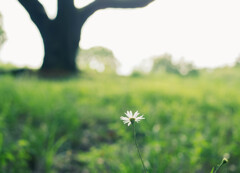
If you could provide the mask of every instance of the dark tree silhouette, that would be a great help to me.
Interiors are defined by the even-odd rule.
[[[56,18],[52,20],[48,18],[44,8],[41,3],[37,0],[18,0],[21,4],[28,12],[32,20],[35,24],[39,30],[43,40],[45,54],[43,63],[40,70],[43,72],[77,72],[76,61],[76,55],[81,35],[81,29],[88,17],[98,10],[102,9],[111,8],[134,8],[143,7],[155,0],[96,0],[93,2],[82,8],[76,8],[74,5],[74,0],[58,0],[58,9]]]

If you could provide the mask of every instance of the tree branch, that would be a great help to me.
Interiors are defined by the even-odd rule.
[[[88,17],[98,10],[102,9],[111,8],[138,8],[147,6],[149,4],[155,0],[96,0],[87,6],[81,9],[80,11],[84,12],[86,17]]]
[[[41,28],[43,27],[45,23],[49,21],[49,19],[46,13],[44,8],[41,3],[37,0],[18,0],[21,5],[26,9],[30,16],[32,20],[36,25],[40,31],[41,33]]]

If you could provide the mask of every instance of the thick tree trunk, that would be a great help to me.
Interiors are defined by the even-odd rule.
[[[53,44],[49,43],[45,43],[45,54],[43,63],[40,70],[43,72],[56,72],[60,71],[65,72],[76,72],[77,70],[75,59],[77,50],[76,46],[73,45],[72,51],[71,53],[67,47],[69,47],[69,45],[65,43],[62,43],[59,45],[56,40],[55,44],[53,41]]]
[[[76,60],[77,50],[78,52],[81,30],[83,23],[72,9],[68,14],[65,8],[65,13],[58,13],[62,15],[60,15],[54,20],[49,22],[45,28],[40,31],[43,39],[45,53],[43,63],[40,70],[45,73],[58,73],[56,72],[65,73],[73,73],[77,72]]]
[[[41,70],[43,72],[53,72],[57,71],[68,72],[75,72],[77,71],[76,62],[76,54],[77,52],[80,39],[80,30],[73,30],[75,29],[69,30],[69,28],[76,26],[66,26],[58,27],[58,25],[54,24],[50,27],[42,34],[44,45],[45,54]]]

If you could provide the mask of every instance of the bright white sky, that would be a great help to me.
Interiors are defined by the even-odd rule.
[[[240,54],[240,0],[155,0],[155,2],[144,8],[127,10],[117,9],[107,9],[96,12],[84,25],[80,46],[85,49],[95,46],[102,46],[111,49],[116,57],[122,64],[121,72],[126,74],[143,59],[166,53],[172,54],[175,61],[184,57],[185,60],[192,62],[199,67],[214,67],[227,64],[232,64]],[[17,64],[21,66],[25,65],[36,68],[40,67],[44,55],[43,48],[43,44],[39,33],[37,29],[30,19],[27,13],[16,0],[0,0],[0,11],[4,18],[4,27],[8,39],[0,52],[0,60]],[[41,0],[44,4],[49,16],[54,17],[56,10],[56,0]]]

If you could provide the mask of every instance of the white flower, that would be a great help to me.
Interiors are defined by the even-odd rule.
[[[135,122],[136,120],[137,124],[140,120],[145,119],[143,116],[144,115],[137,117],[139,114],[137,110],[134,114],[133,116],[132,111],[126,111],[128,112],[124,114],[128,117],[125,117],[121,116],[120,119],[124,121],[123,122],[124,124],[128,124],[128,126],[129,126]]]

